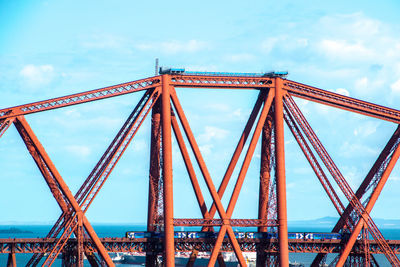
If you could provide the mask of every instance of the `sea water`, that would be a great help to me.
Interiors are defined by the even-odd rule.
[[[16,228],[22,231],[29,231],[29,233],[0,233],[0,238],[42,238],[46,236],[52,226],[48,225],[0,225],[0,230],[7,230],[11,228]],[[127,231],[146,231],[146,225],[92,225],[99,237],[124,237]],[[306,266],[310,265],[316,254],[310,253],[290,253],[289,256],[291,262],[297,262],[302,263]],[[386,239],[396,240],[400,240],[400,229],[380,229]],[[330,232],[331,228],[316,228],[312,229],[303,227],[289,227],[289,232]],[[16,256],[17,266],[25,266],[33,254],[21,254],[17,253]],[[382,266],[390,266],[384,255],[375,255],[375,257]],[[0,254],[0,266],[6,266],[8,254]],[[123,264],[116,264],[116,266],[127,267],[139,266],[141,265]],[[57,258],[53,265],[54,266],[61,266],[61,260]],[[328,264],[336,255],[334,254],[330,254],[327,260]],[[255,229],[241,229],[238,231],[255,231]],[[86,260],[83,266],[91,266]],[[198,230],[191,228],[190,230],[194,231]],[[180,231],[185,229],[176,229]]]
[[[0,238],[42,238],[46,236],[50,230],[52,226],[50,225],[0,225],[0,230],[8,230],[11,228],[16,228],[22,231],[28,231],[31,233],[0,233]],[[126,231],[146,231],[146,225],[92,225],[94,229],[99,237],[125,237]],[[25,266],[30,259],[33,254],[28,254],[16,253],[17,266]],[[0,266],[6,266],[8,254],[0,254]],[[52,266],[61,266],[61,259],[56,259]],[[138,265],[122,264],[116,266],[126,267],[136,266]],[[91,266],[85,259],[84,266]]]

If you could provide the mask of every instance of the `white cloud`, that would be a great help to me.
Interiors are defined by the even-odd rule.
[[[366,90],[368,88],[369,82],[368,78],[367,77],[363,77],[357,80],[356,81],[354,87],[355,85],[355,89],[360,90]]]
[[[315,104],[315,109],[317,112],[317,114],[324,114],[324,115],[328,114],[332,116],[331,110],[332,111],[331,107],[330,107],[327,105],[321,104],[317,104],[316,106]]]
[[[294,182],[289,182],[291,183],[287,183],[286,187],[289,189],[292,188],[296,188],[296,183]]]
[[[126,40],[124,40],[124,38],[118,36],[103,34],[94,34],[89,36],[85,36],[85,39],[81,44],[83,47],[93,49],[115,49],[123,47],[125,45],[127,45]]]
[[[400,51],[398,47],[400,43],[400,39],[396,29],[390,25],[383,22],[366,16],[362,12],[348,14],[330,15],[322,18],[315,24],[314,33],[315,38],[310,43],[315,43],[314,51],[319,51],[321,56],[331,61],[331,65],[342,68],[349,67],[359,70],[357,76],[361,73],[369,79],[369,83],[375,85],[372,93],[376,93],[380,90],[387,88],[389,78],[395,76],[396,65],[400,58]],[[374,65],[378,65],[383,66],[379,70],[379,76],[376,76],[377,70],[373,71],[370,67]],[[348,79],[355,74],[342,77]],[[325,60],[319,59],[323,62]]]
[[[372,19],[366,16],[360,12],[349,14],[342,14],[332,15],[326,16],[321,18],[318,25],[325,32],[330,34],[328,35],[343,35],[346,39],[367,38],[372,38],[377,35],[381,33],[383,29],[382,23],[378,20]]]
[[[371,79],[367,77],[363,77],[358,79],[357,79],[354,84],[354,90],[363,96],[368,95],[372,95],[370,94],[381,92],[385,85],[385,80],[381,78],[379,78]],[[383,89],[386,90],[388,89]]]
[[[391,88],[392,93],[398,95],[400,94],[400,79],[399,79],[390,86]]]
[[[268,38],[262,42],[261,47],[263,51],[263,52],[267,53],[267,54],[271,52],[275,45],[278,41],[279,39],[276,37],[270,37]]]
[[[211,126],[206,126],[205,128],[205,132],[199,136],[200,143],[201,142],[208,142],[214,139],[223,139],[227,136],[229,132],[226,130]]]
[[[33,87],[43,86],[51,82],[54,77],[54,69],[52,65],[42,65],[38,66],[31,64],[27,65],[25,65],[20,72],[20,74],[24,79],[27,84]]]
[[[311,173],[313,174],[312,168],[308,167],[310,166],[307,166],[303,167],[298,167],[293,169],[293,171],[295,174],[304,175],[309,175]]]
[[[130,145],[131,146],[133,151],[138,152],[144,151],[149,148],[146,141],[142,139],[133,139]]]
[[[64,111],[64,113],[67,117],[72,118],[79,118],[81,117],[81,113],[75,108],[71,109]]]
[[[233,111],[232,115],[234,115],[236,117],[241,118],[243,115],[243,113],[241,109],[239,109],[241,108],[237,109],[234,111]]]
[[[310,101],[302,99],[295,99],[295,101],[298,106],[304,115],[307,116],[310,112],[310,110],[309,105]]]
[[[295,144],[295,140],[293,139],[286,139],[284,143],[286,145],[288,145]]]
[[[375,133],[380,124],[381,123],[373,121],[369,121],[367,122],[362,124],[357,127],[353,132],[355,136],[359,136],[366,137]]]
[[[82,128],[90,129],[101,125],[102,129],[119,129],[123,123],[125,119],[121,117],[101,116],[97,117],[93,117],[81,116],[79,112],[73,112],[67,113],[68,119],[63,116],[54,116],[54,120],[59,126],[63,127],[64,131],[74,131],[77,129]]]
[[[370,49],[366,47],[360,42],[350,43],[346,40],[335,40],[325,39],[320,42],[319,47],[320,51],[326,56],[334,60],[348,61],[350,60],[352,61],[357,60],[363,61],[372,58],[373,53]]]
[[[289,52],[294,51],[299,49],[303,49],[309,46],[309,40],[305,38],[296,38],[292,36],[284,35],[274,37],[270,37],[264,40],[261,44],[261,49],[264,53],[269,54],[275,49],[279,49],[280,51]]]
[[[207,145],[203,145],[199,146],[199,148],[203,156],[206,156],[211,154],[211,151],[213,147],[213,145],[209,144]]]
[[[82,145],[70,145],[65,147],[65,150],[70,153],[81,158],[85,158],[89,156],[91,154],[91,150],[89,147]]]
[[[188,65],[184,68],[188,71],[206,71],[213,72],[220,71],[217,66],[213,65]]]
[[[346,141],[343,144],[340,148],[341,154],[343,157],[349,158],[353,158],[354,160],[355,155],[374,155],[374,157],[377,153],[377,151],[371,148],[366,145],[350,143]]]
[[[161,43],[163,50],[170,52],[168,53],[188,52],[195,52],[203,49],[206,47],[206,43],[201,41],[195,40],[191,40],[187,42],[180,42],[176,41],[168,42]]]
[[[400,181],[400,177],[398,176],[391,176],[390,175],[389,180],[396,182]]]
[[[240,53],[242,54],[238,54],[228,55],[225,57],[227,61],[234,62],[240,62],[247,61],[251,61],[255,59],[255,56],[251,54],[247,53]]]
[[[343,88],[339,88],[335,90],[336,93],[346,96],[350,96],[350,95],[349,91]]]
[[[351,167],[346,167],[346,166],[342,169],[344,169],[343,175],[346,179],[346,180],[352,189],[357,188],[357,187],[360,183],[362,178],[361,177],[359,172],[357,168],[353,166]]]
[[[213,110],[223,112],[229,112],[231,108],[230,107],[228,104],[224,103],[208,103],[207,102],[206,107],[208,110]]]
[[[210,46],[206,42],[192,39],[193,40],[185,41],[186,42],[179,41],[173,40],[175,41],[169,41],[158,43],[142,43],[135,46],[137,49],[142,50],[160,50],[165,53],[170,54],[174,54],[184,52],[191,53],[200,51],[208,48]]]

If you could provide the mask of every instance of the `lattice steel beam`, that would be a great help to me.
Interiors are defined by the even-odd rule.
[[[283,80],[283,88],[288,91],[290,95],[331,106],[365,115],[388,121],[400,124],[400,111],[390,108],[368,102],[335,93],[293,81],[287,80]]]
[[[70,95],[32,103],[3,109],[0,109],[0,119],[2,119],[44,111],[89,102],[102,99],[136,92],[153,88],[160,84],[160,76],[129,82],[103,88]]]

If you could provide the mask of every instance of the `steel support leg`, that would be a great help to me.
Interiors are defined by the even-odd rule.
[[[17,266],[16,261],[15,249],[15,245],[11,245],[11,252],[8,254],[7,267],[15,267]]]
[[[270,111],[264,124],[262,133],[261,154],[260,178],[259,195],[259,200],[258,219],[268,220],[268,206],[269,198],[270,184],[270,170],[271,148],[273,113],[271,108]],[[263,246],[262,244],[258,246],[257,250],[256,267],[265,267],[267,254],[263,250]],[[258,232],[267,232],[267,226],[258,227]]]
[[[147,227],[147,231],[152,232],[157,230],[156,224],[158,220],[158,196],[163,192],[160,192],[158,187],[160,178],[160,158],[161,126],[161,103],[160,99],[158,99],[152,110],[151,142],[150,161],[149,189],[148,198],[148,212]],[[155,267],[157,263],[157,255],[155,251],[147,251],[146,256],[146,266],[151,267]]]
[[[165,256],[164,263],[166,267],[175,267],[174,238],[173,211],[173,189],[172,156],[171,121],[170,82],[170,77],[167,75],[162,75],[162,132],[163,160],[164,198],[164,225],[165,233],[164,242]]]
[[[70,247],[68,248],[64,248],[64,250],[62,254],[62,267],[67,267],[74,266],[75,262],[74,254],[73,250],[74,249]]]
[[[77,245],[76,251],[77,257],[77,267],[83,267],[83,262],[84,246],[83,241],[84,237],[83,220],[83,212],[78,212],[78,224],[76,233]]]
[[[365,226],[363,230],[363,234],[364,250],[364,256],[363,254],[364,260],[364,266],[366,267],[370,267],[371,265],[371,256],[369,242],[369,237],[368,228],[366,227]]]
[[[284,139],[284,130],[283,107],[283,100],[282,79],[276,77],[275,100],[275,139],[276,167],[277,189],[278,222],[279,242],[279,249],[280,267],[288,267],[289,265],[288,237],[287,220],[286,188],[285,169]]]

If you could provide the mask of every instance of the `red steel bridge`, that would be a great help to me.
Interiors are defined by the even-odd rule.
[[[28,266],[50,266],[61,252],[65,266],[83,266],[84,255],[92,266],[114,266],[109,252],[146,252],[146,266],[156,266],[158,255],[162,256],[164,266],[171,267],[175,265],[175,251],[192,251],[188,266],[193,266],[198,251],[211,251],[208,266],[214,266],[218,260],[219,266],[225,266],[221,251],[233,251],[242,267],[247,265],[242,252],[257,251],[257,266],[289,266],[289,252],[316,253],[312,266],[319,266],[330,252],[338,255],[331,264],[338,266],[379,266],[374,254],[384,254],[391,266],[400,266],[400,261],[396,255],[400,250],[400,241],[387,241],[369,215],[400,155],[400,127],[396,129],[357,190],[353,190],[320,141],[296,103],[294,98],[300,98],[398,124],[400,123],[400,111],[338,94],[286,79],[280,75],[269,74],[187,73],[183,72],[168,72],[148,78],[85,92],[13,107],[0,109],[0,138],[13,123],[62,211],[60,216],[46,237],[33,239],[0,239],[0,253],[9,253],[8,266],[16,266],[15,253],[32,253]],[[70,190],[27,121],[26,115],[137,92],[144,91],[142,97],[75,196]],[[162,232],[161,238],[99,238],[85,214],[147,116],[151,116],[151,145],[149,179],[147,232]],[[218,190],[209,172],[174,88],[205,88],[258,91],[258,98],[237,144]],[[340,217],[332,231],[347,237],[339,240],[288,239],[285,169],[284,128],[286,123]],[[172,137],[173,133],[179,147],[202,215],[202,219],[186,218],[174,218],[172,154]],[[261,137],[261,155],[258,218],[234,219],[232,215],[257,144]],[[203,231],[213,231],[216,226],[218,230],[215,238],[174,238],[174,226],[201,226]],[[237,238],[232,227],[257,227],[259,233],[274,232],[279,237],[272,239],[255,238],[257,239]],[[198,179],[204,179],[213,202],[210,208],[206,205]],[[221,199],[231,179],[235,184],[228,206],[224,208]],[[239,175],[232,180],[233,170],[239,164]],[[335,188],[339,189],[346,199],[345,203],[339,198]],[[243,152],[243,162],[238,161]]]

